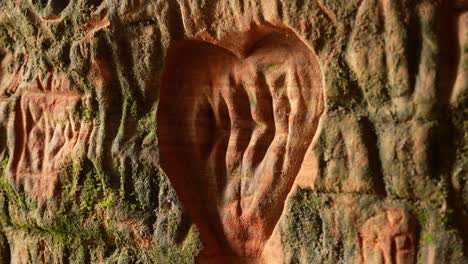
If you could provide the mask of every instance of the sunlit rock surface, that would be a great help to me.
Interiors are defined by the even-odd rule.
[[[282,1],[258,0],[152,1],[125,0],[19,1],[0,1],[0,263],[406,263],[468,263],[468,145],[467,141],[468,67],[468,2],[464,0],[348,0],[298,0]]]

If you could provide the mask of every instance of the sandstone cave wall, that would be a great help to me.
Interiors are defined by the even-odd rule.
[[[0,10],[0,263],[37,263],[221,263],[466,263],[468,251],[467,110],[468,3],[463,0],[237,0],[233,1],[191,0],[144,1],[134,0],[32,0],[18,1],[2,0]],[[185,149],[205,145],[223,133],[240,136],[238,142],[231,138],[221,147],[209,147],[217,151],[206,168]],[[275,129],[251,148],[251,158],[240,159],[237,155],[247,155],[254,133],[247,138],[240,131],[254,123]],[[234,170],[235,163],[252,163],[276,160],[270,174],[262,167],[251,174]],[[189,126],[204,122],[214,127],[204,136],[191,136]],[[224,76],[229,76],[225,91],[215,84]],[[207,170],[221,166],[224,179]],[[172,93],[179,81],[183,97]],[[209,91],[206,103],[189,98],[202,98]],[[241,177],[253,174],[259,176],[250,180]],[[275,138],[287,137],[282,146]],[[188,123],[173,123],[186,118]],[[243,90],[245,94],[228,94]]]

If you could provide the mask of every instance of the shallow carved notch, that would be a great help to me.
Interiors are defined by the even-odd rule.
[[[162,167],[169,177],[184,205],[199,228],[204,245],[204,255],[232,255],[254,257],[260,255],[264,244],[271,234],[283,209],[285,199],[304,160],[305,153],[312,141],[323,106],[321,74],[316,56],[292,31],[273,28],[259,28],[247,32],[233,34],[226,40],[208,42],[195,40],[184,41],[172,47],[168,55],[162,82],[158,115],[159,135]]]

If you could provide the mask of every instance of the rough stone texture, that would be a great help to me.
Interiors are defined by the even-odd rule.
[[[468,263],[468,107],[468,2],[464,0],[218,0],[122,0],[2,0],[0,6],[0,263],[398,263]]]

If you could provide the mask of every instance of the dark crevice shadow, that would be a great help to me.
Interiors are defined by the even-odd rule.
[[[251,161],[252,163],[252,167],[257,167],[266,155],[266,153],[271,145],[273,141],[275,133],[275,127],[273,113],[273,101],[271,91],[263,74],[258,74],[258,81],[257,85],[262,89],[267,90],[261,95],[257,95],[256,104],[259,104],[258,108],[267,109],[267,112],[262,115],[265,120],[261,120],[267,124],[259,124],[262,125],[266,125],[265,131],[260,135],[254,150],[254,154]]]
[[[14,141],[15,142],[14,147],[13,157],[9,157],[12,159],[9,163],[9,169],[13,175],[11,175],[15,180],[18,166],[19,168],[19,163],[23,153],[25,141],[24,135],[26,128],[24,127],[24,123],[21,108],[21,97],[19,97],[15,103],[16,107],[14,118],[15,118],[14,127],[15,136]]]
[[[46,7],[48,5],[49,1],[50,0],[32,0],[32,3],[38,7],[38,8],[42,9]]]
[[[461,55],[458,27],[458,20],[463,12],[468,10],[468,4],[460,4],[464,1],[445,1],[441,6],[442,10],[438,14],[436,19],[439,44],[439,56],[438,79],[437,86],[439,90],[440,100],[438,101],[441,112],[438,119],[439,125],[433,133],[432,141],[434,145],[431,150],[431,162],[433,163],[431,168],[437,176],[444,176],[446,171],[451,172],[446,179],[450,184],[448,184],[447,203],[452,208],[449,224],[456,228],[460,233],[460,237],[463,243],[463,251],[465,256],[468,256],[468,212],[463,197],[463,191],[468,191],[462,187],[457,191],[452,183],[457,163],[457,144],[463,145],[463,129],[456,125],[458,112],[462,112],[460,108],[453,109],[450,100],[455,86],[458,73]],[[467,105],[467,97],[461,97],[460,106]],[[461,186],[464,183],[462,179]]]
[[[100,111],[101,131],[106,131],[101,135],[102,141],[102,149],[112,150],[114,139],[117,137],[122,115],[123,96],[121,92],[109,89],[109,87],[120,87],[120,82],[116,78],[112,78],[108,87],[105,87],[99,95],[98,93],[99,103],[99,109],[104,109]],[[102,56],[103,60],[108,62],[114,67],[110,67],[110,76],[119,76],[117,68],[118,62],[118,48],[111,44],[113,36],[110,33],[106,32],[103,39],[98,39],[97,49],[97,53]],[[115,172],[110,175],[108,183],[112,188],[119,189],[121,184],[119,174],[114,168],[118,168],[118,164],[114,164],[114,160],[110,151],[103,153],[98,153],[97,157],[102,167],[102,171],[108,171]],[[103,103],[104,102],[111,107],[106,107]]]
[[[416,79],[418,75],[419,67],[421,64],[422,42],[421,22],[418,17],[415,8],[414,4],[411,9],[412,10],[408,24],[407,39],[406,46],[407,44],[406,55],[408,59],[408,65],[409,87],[413,92],[416,84]]]
[[[58,15],[70,4],[70,0],[58,0],[54,1],[49,1],[46,8],[46,12],[52,15]]]
[[[9,242],[7,238],[3,232],[0,232],[0,257],[4,262],[5,263],[11,263],[12,259],[11,258],[11,250]],[[3,199],[0,199],[1,200],[3,200],[2,209],[7,219],[11,219],[9,213],[9,203],[8,199],[9,199],[6,194],[1,193],[0,196],[3,196]]]
[[[366,148],[368,151],[368,159],[372,177],[373,187],[372,189],[376,191],[377,194],[383,197],[387,197],[386,188],[380,156],[378,146],[378,139],[372,122],[366,118],[361,118],[359,124],[363,133],[362,139]]]
[[[460,14],[452,6],[452,1],[446,1],[440,5],[441,10],[436,18],[436,33],[438,36],[439,54],[438,58],[439,62],[437,70],[437,80],[438,94],[440,97],[439,104],[441,104],[443,108],[447,108],[451,97],[457,76],[460,57],[460,52],[457,22]]]

